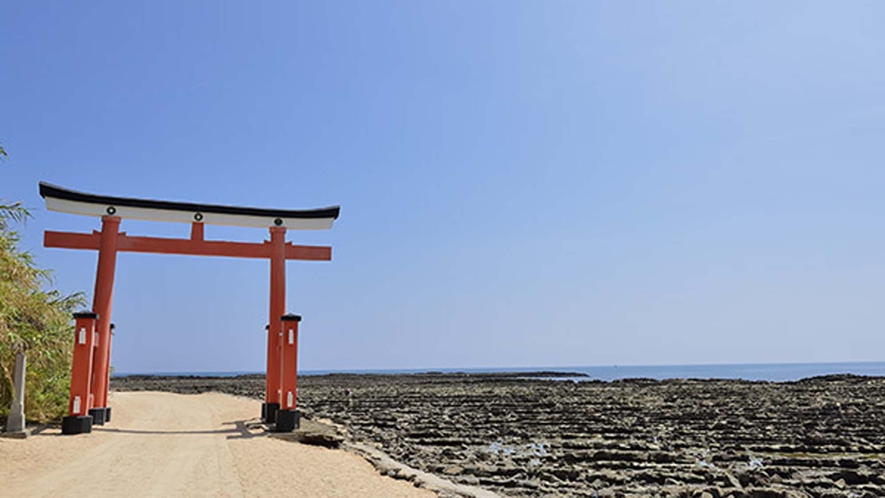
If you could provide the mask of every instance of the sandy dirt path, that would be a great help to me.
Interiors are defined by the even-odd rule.
[[[362,458],[344,451],[313,447],[271,438],[258,429],[248,430],[246,423],[253,420],[261,405],[254,400],[213,393],[189,396],[159,392],[112,392],[113,422],[103,427],[96,427],[91,435],[61,436],[59,430],[47,430],[26,440],[0,439],[0,496],[18,497],[65,496],[115,497],[122,496],[167,497],[177,496],[235,497],[283,496],[292,497],[414,497],[433,498],[435,494],[414,487],[408,483],[381,476]]]

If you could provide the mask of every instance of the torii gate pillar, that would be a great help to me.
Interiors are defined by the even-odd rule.
[[[117,252],[117,243],[121,218],[116,216],[103,216],[92,310],[98,317],[96,328],[98,339],[94,352],[93,364],[92,395],[94,406],[90,408],[89,413],[93,418],[93,424],[101,425],[110,420],[110,410],[108,403],[109,372],[110,368],[111,324],[112,301]]]
[[[281,406],[276,415],[275,432],[290,432],[300,427],[300,413],[297,409],[297,363],[298,341],[298,325],[301,320],[301,315],[287,314],[280,318],[282,330],[281,337]]]
[[[265,402],[262,407],[262,419],[267,423],[271,424],[276,422],[276,415],[280,408],[281,402],[281,387],[280,383],[281,367],[281,341],[282,327],[279,317],[285,313],[286,299],[285,291],[286,285],[285,237],[286,233],[286,227],[270,227],[270,234],[271,254],[270,261],[270,313],[267,343],[266,391]]]

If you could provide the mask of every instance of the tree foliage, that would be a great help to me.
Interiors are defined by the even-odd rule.
[[[65,296],[51,289],[51,272],[37,267],[31,254],[19,249],[20,235],[12,229],[14,225],[22,223],[31,215],[18,203],[0,202],[0,419],[4,420],[12,401],[13,372],[15,352],[20,348],[26,349],[28,357],[25,408],[28,419],[42,421],[60,418],[67,410],[73,339],[73,323],[71,314],[85,304],[81,293]]]

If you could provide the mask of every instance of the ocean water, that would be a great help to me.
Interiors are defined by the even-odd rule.
[[[872,376],[885,376],[885,362],[851,362],[843,363],[743,364],[688,365],[610,366],[565,366],[551,367],[547,366],[508,368],[447,368],[372,370],[313,370],[301,371],[298,375],[320,375],[334,373],[380,374],[402,374],[431,372],[454,373],[538,372],[545,371],[583,373],[590,377],[567,377],[562,380],[602,380],[607,381],[632,378],[649,378],[658,380],[671,379],[735,379],[778,382],[799,380],[805,378],[824,375],[849,374]],[[189,375],[206,376],[232,376],[264,372],[167,372],[115,373],[115,377],[135,374],[185,376]]]
[[[792,364],[742,364],[696,365],[638,366],[607,366],[579,367],[578,371],[588,374],[593,378],[607,381],[630,378],[673,379],[734,379],[778,382],[799,380],[805,378],[825,375],[848,374],[871,376],[885,376],[885,362],[855,362],[853,363],[814,363]]]

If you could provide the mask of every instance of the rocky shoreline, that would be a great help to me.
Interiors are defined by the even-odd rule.
[[[480,486],[505,496],[524,497],[580,496],[591,497],[675,496],[695,498],[772,498],[794,496],[867,498],[885,496],[885,377],[831,376],[781,383],[722,380],[666,380],[633,379],[609,382],[554,380],[581,374],[457,374],[361,375],[340,374],[299,377],[299,405],[306,415],[328,418],[347,427],[354,440],[379,444],[386,453],[412,467],[446,477],[455,482]],[[233,377],[170,377],[134,376],[111,379],[114,390],[159,390],[187,393],[216,391],[262,399],[265,379],[260,375]]]

